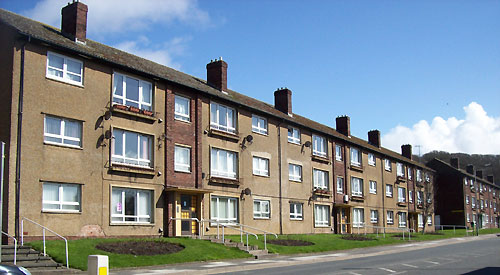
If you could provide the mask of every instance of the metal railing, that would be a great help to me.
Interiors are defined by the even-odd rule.
[[[238,223],[233,223],[236,225],[240,227],[240,229],[244,230],[244,228],[248,228],[257,231],[262,232],[264,235],[264,249],[267,250],[267,234],[269,234],[274,235],[276,239],[278,238],[277,234],[267,231],[254,227],[251,226]],[[241,243],[242,241],[242,232],[241,234]],[[233,224],[232,222],[231,224]]]
[[[198,224],[198,234],[200,240],[202,236],[202,227],[201,223],[202,224],[198,218],[170,218],[170,220],[174,220],[187,221],[196,221]]]
[[[45,231],[48,231],[61,238],[65,241],[66,263],[66,267],[69,269],[68,245],[68,243],[67,239],[62,236],[61,235],[38,223],[25,217],[22,217],[21,222],[21,245],[24,245],[24,229],[23,231],[24,225],[24,221],[27,221],[38,226],[42,228],[43,242],[43,255],[46,256],[46,242]]]
[[[435,225],[435,229],[438,230],[444,230],[444,228],[453,228],[453,232],[455,236],[456,232],[457,227],[458,228],[461,229],[465,229],[466,235],[467,237],[468,235],[468,228],[467,226],[459,225]],[[438,229],[439,228],[441,229]]]
[[[406,227],[389,227],[377,226],[367,225],[364,223],[357,223],[355,227],[355,224],[352,225],[352,230],[351,232],[357,231],[357,234],[362,234],[366,235],[368,233],[367,230],[369,228],[376,229],[376,234],[378,238],[379,234],[379,230],[382,230],[383,237],[385,238],[386,232],[386,230],[392,230],[401,231],[403,236],[403,240],[405,240],[405,232],[407,233],[408,239],[409,240],[411,240],[411,231],[415,231],[412,229],[410,229]],[[342,223],[345,224],[347,223]]]
[[[16,265],[17,255],[17,240],[12,236],[5,232],[1,231],[1,233],[9,237],[14,240],[14,257],[13,261],[14,265]]]

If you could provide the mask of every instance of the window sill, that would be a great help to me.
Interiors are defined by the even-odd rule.
[[[174,172],[178,173],[191,174],[191,171],[176,170],[174,168]]]
[[[58,82],[70,85],[81,88],[84,88],[83,84],[75,82],[73,82],[66,80],[62,78],[59,78],[48,75],[46,75],[46,79],[49,79]]]
[[[44,145],[48,145],[51,146],[67,148],[79,150],[83,150],[83,148],[81,147],[69,145],[57,143],[55,143],[44,141]]]
[[[363,172],[363,168],[362,166],[358,166],[354,165],[351,164],[349,167],[350,169],[356,171]]]
[[[315,189],[317,190],[313,190],[313,194],[319,196],[331,197],[332,195],[331,191],[322,189]]]
[[[153,223],[146,223],[128,222],[113,222],[109,224],[111,225],[109,226],[144,226],[153,227],[156,225]]]
[[[115,104],[114,104],[112,108],[112,112],[129,116],[131,116],[147,120],[151,122],[155,122],[157,119],[154,113],[150,115],[144,114],[144,110],[139,110],[139,112],[136,112],[130,111],[130,107],[125,105]]]
[[[368,163],[369,166],[376,167],[376,164]]]
[[[295,180],[289,179],[289,182],[294,183],[302,183],[302,181]]]
[[[149,175],[155,175],[156,173],[154,169],[153,168],[143,167],[145,168],[140,167],[125,165],[123,165],[114,163],[110,166],[110,170],[112,171],[123,172],[140,174]]]
[[[45,214],[82,214],[81,211],[72,211],[56,210],[42,210],[41,212]]]
[[[358,196],[352,195],[351,198],[352,201],[364,201],[365,197],[364,199],[364,196]]]
[[[290,218],[291,221],[303,221],[303,219],[294,218]]]
[[[402,176],[397,176],[396,184],[397,183],[402,182],[406,182],[406,178],[405,178]]]
[[[212,137],[217,137],[221,138],[234,142],[238,142],[240,138],[238,134],[231,133],[218,130],[214,129],[210,129],[208,135]]]
[[[191,122],[190,118],[189,120],[186,120],[178,118],[174,118],[175,121],[178,121],[184,123],[190,124]]]
[[[257,134],[262,136],[266,136],[267,138],[268,134],[269,133],[263,133],[253,130],[252,129],[252,133]]]
[[[376,192],[371,192],[370,190],[369,194],[377,195],[376,194]]]
[[[407,205],[407,203],[405,202],[398,202],[397,205],[401,207],[406,207]]]
[[[254,176],[264,178],[270,178],[270,176],[268,175],[263,175],[255,174],[251,174]]]
[[[300,141],[296,142],[288,140],[288,143],[291,144],[301,146]]]
[[[210,184],[211,183],[222,184],[228,185],[239,186],[240,184],[239,180],[235,179],[224,178],[222,177],[211,176],[209,179]]]
[[[328,228],[331,226],[329,225],[316,225],[313,227],[318,228]]]
[[[314,161],[320,162],[324,163],[329,164],[331,163],[330,159],[327,157],[320,156],[316,155],[312,155],[311,159]]]
[[[254,220],[268,220],[271,218],[267,217],[253,217]]]

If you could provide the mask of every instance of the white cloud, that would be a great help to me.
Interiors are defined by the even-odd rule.
[[[439,150],[451,152],[460,152],[472,154],[500,154],[500,117],[495,118],[488,115],[481,105],[472,101],[469,105],[464,107],[465,118],[460,120],[454,117],[449,118],[445,120],[439,116],[434,118],[430,124],[426,120],[421,120],[410,128],[399,125],[392,129],[387,134],[383,135],[382,140],[384,146],[393,150],[399,153],[401,144],[412,144],[414,148],[414,153],[418,153],[415,146],[420,145],[422,154],[435,150]]]
[[[195,26],[205,26],[210,24],[210,19],[209,14],[199,8],[196,0],[119,0],[86,0],[82,2],[89,7],[88,16],[88,24],[87,29],[89,34],[102,34],[119,32],[140,31],[148,28],[153,24],[165,24],[176,21]],[[71,1],[65,0],[41,0],[31,9],[23,12],[23,15],[56,27],[60,27],[61,17],[61,8]]]

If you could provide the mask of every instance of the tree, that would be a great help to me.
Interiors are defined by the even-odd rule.
[[[423,181],[423,187],[417,192],[422,192],[421,201],[422,199],[421,206],[423,222],[423,227],[422,234],[425,234],[426,229],[428,225],[427,221],[429,216],[432,220],[432,215],[434,212],[436,203],[436,199],[437,185],[435,185],[433,180],[427,172],[425,175],[425,181]]]

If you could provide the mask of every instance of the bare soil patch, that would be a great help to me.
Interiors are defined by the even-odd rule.
[[[268,240],[267,242],[271,244],[277,245],[288,246],[307,246],[314,245],[314,243],[302,240],[283,239],[279,239],[277,240]]]
[[[169,254],[179,252],[185,248],[181,245],[172,243],[157,241],[126,241],[124,242],[105,242],[101,243],[96,246],[97,249],[113,253],[121,254],[142,255],[152,255]]]
[[[376,240],[373,238],[368,236],[352,234],[345,234],[347,235],[343,235],[341,238],[345,240],[365,241],[367,241]]]

